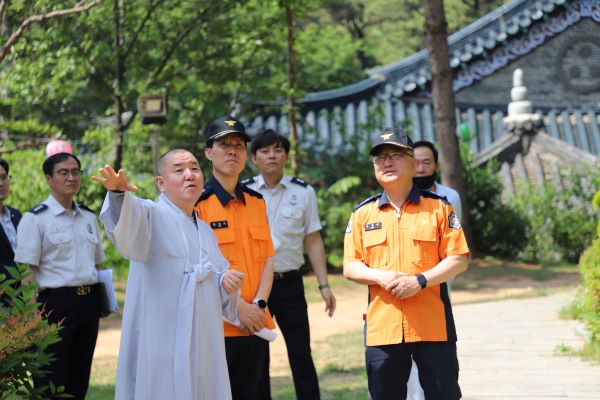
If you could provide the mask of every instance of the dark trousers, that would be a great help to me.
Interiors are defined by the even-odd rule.
[[[369,390],[372,400],[390,400],[405,399],[407,395],[407,383],[411,368],[411,355],[418,367],[420,382],[427,400],[456,400],[461,398],[461,393],[458,383],[459,368],[455,342],[416,342],[382,346],[372,346],[366,347],[365,356]]]
[[[46,319],[52,324],[60,323],[61,327],[59,334],[61,341],[51,345],[46,349],[47,353],[53,355],[54,359],[47,368],[49,374],[41,379],[36,379],[34,383],[37,388],[49,384],[50,380],[56,387],[64,385],[65,393],[72,395],[74,399],[79,400],[85,399],[88,388],[94,350],[98,334],[99,322],[99,307],[96,286],[92,286],[93,291],[84,295],[77,295],[75,288],[47,289],[40,293],[38,298]]]
[[[260,380],[264,370],[264,366],[268,359],[268,342],[254,335],[249,336],[227,337],[225,339],[226,356],[227,360],[229,377],[233,400],[263,400],[259,395],[259,390]]]
[[[283,335],[286,345],[296,393],[296,398],[300,400],[320,400],[320,394],[317,374],[311,354],[309,323],[302,276],[298,273],[287,275],[281,279],[274,280],[268,303],[269,309]],[[269,364],[268,359],[261,385],[261,400],[271,400],[270,389]]]

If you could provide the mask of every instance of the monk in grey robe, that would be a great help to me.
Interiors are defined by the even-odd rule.
[[[105,225],[106,233],[121,254],[131,262],[126,292],[117,374],[115,399],[120,400],[198,400],[231,399],[223,335],[223,317],[237,324],[237,301],[244,274],[228,269],[228,261],[221,255],[213,230],[196,217],[193,208],[203,189],[203,178],[197,159],[188,151],[176,149],[167,153],[158,161],[155,181],[161,193],[157,202],[137,198],[129,193],[138,190],[135,186],[128,183],[124,171],[115,172],[109,165],[99,170],[102,177],[92,177],[95,181],[100,182],[108,191],[100,216]]]

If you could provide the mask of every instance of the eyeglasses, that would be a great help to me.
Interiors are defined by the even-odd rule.
[[[373,164],[374,163],[378,165],[384,164],[387,158],[394,162],[398,161],[406,155],[405,153],[401,152],[395,152],[393,153],[383,154],[375,156],[372,157]]]
[[[60,169],[62,170],[55,171],[55,174],[64,179],[67,179],[70,174],[73,178],[79,178],[81,174],[81,170],[77,169],[73,169],[69,170],[65,169]]]

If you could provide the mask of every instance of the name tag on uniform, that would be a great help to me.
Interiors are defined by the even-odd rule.
[[[227,228],[228,226],[228,222],[226,221],[215,221],[210,223],[210,227],[213,229]]]
[[[382,222],[373,222],[375,223],[370,223],[365,225],[365,231],[370,231],[375,230],[382,229]]]

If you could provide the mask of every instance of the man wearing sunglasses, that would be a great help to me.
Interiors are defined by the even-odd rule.
[[[346,229],[344,253],[344,275],[349,279],[369,286],[369,307],[364,317],[365,325],[366,364],[369,390],[372,400],[405,399],[407,394],[407,384],[413,358],[419,368],[419,379],[427,399],[453,400],[461,397],[458,381],[458,361],[456,351],[456,335],[446,282],[467,269],[469,252],[459,219],[451,205],[442,197],[432,192],[422,191],[412,183],[416,165],[413,142],[402,130],[387,128],[377,136],[370,151],[376,179],[384,191],[367,199],[355,208]]]
[[[43,164],[43,171],[51,192],[47,199],[24,215],[19,225],[15,261],[30,265],[39,286],[38,302],[42,303],[43,316],[52,324],[61,323],[60,335],[61,341],[48,347],[47,352],[55,357],[47,368],[47,377],[33,381],[36,387],[49,385],[50,380],[56,387],[64,386],[65,392],[75,399],[84,399],[88,388],[91,367],[99,326],[99,305],[97,268],[105,258],[101,243],[96,215],[89,209],[74,202],[74,197],[79,191],[81,183],[81,164],[77,157],[68,153],[57,153],[47,158]]]

